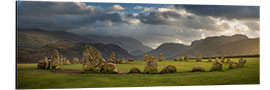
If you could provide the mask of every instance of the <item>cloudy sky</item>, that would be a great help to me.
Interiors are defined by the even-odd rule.
[[[158,47],[160,44],[169,42],[187,44],[185,45],[190,45],[192,41],[202,39],[211,36],[229,35],[238,34],[244,34],[251,38],[259,37],[260,25],[259,17],[260,7],[258,6],[229,6],[207,5],[186,5],[164,4],[136,4],[114,3],[105,3],[71,2],[35,2],[25,1],[17,4],[17,16],[18,28],[29,29],[35,28],[52,31],[64,31],[71,32],[82,35],[88,34],[92,34],[108,36],[123,36],[135,38],[147,46],[154,48]]]

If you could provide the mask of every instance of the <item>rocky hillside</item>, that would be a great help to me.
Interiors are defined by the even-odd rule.
[[[81,36],[71,33],[63,31],[48,31],[36,29],[25,29],[21,30],[18,30],[17,35],[17,47],[20,48],[39,48],[49,43],[56,43],[57,41],[64,40],[68,40],[78,42],[94,43],[95,42],[91,40]]]
[[[183,56],[187,55],[193,57],[194,57],[199,54],[203,56],[204,57],[212,57],[224,55],[227,56],[231,56],[250,55],[258,55],[260,54],[259,49],[260,49],[259,38],[255,38],[251,39],[244,35],[238,34],[231,36],[222,36],[208,37],[204,39],[193,41],[191,45],[190,46],[186,46],[179,44],[175,44],[173,47],[173,44],[163,44],[161,45],[156,49],[149,52],[147,54],[159,56],[159,53],[163,53],[164,57],[165,57],[168,59],[172,59],[176,56]],[[178,45],[179,45],[179,47],[175,46]]]
[[[144,46],[142,43],[135,39],[128,37],[119,37],[103,36],[90,35],[86,35],[84,36],[91,40],[99,43],[110,44],[114,44],[119,46],[123,48],[124,49],[126,49],[129,53],[134,54],[135,57],[138,54],[142,54],[151,50],[153,49],[147,46]]]
[[[160,52],[161,54],[162,52],[164,59],[176,56],[178,54],[184,51],[189,47],[187,46],[182,44],[172,43],[165,43],[161,45],[156,49],[148,52],[147,53],[147,54],[152,55],[159,56]]]
[[[46,56],[50,57],[51,52],[53,49],[57,49],[59,52],[61,54],[68,58],[70,60],[74,57],[79,57],[81,60],[82,56],[82,51],[85,45],[89,44],[97,48],[101,53],[104,58],[107,59],[113,50],[115,52],[116,58],[123,58],[127,59],[129,58],[133,58],[126,50],[116,45],[110,44],[94,43],[96,44],[84,43],[79,43],[72,41],[62,40],[55,43],[50,43],[40,48],[19,48],[18,50],[17,59],[19,63],[34,63],[43,58]]]

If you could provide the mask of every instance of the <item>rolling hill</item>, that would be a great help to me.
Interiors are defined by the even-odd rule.
[[[127,51],[135,56],[138,54],[142,54],[144,53],[152,50],[153,49],[147,46],[144,46],[142,43],[137,40],[130,37],[117,37],[105,36],[89,35],[83,35],[86,37],[91,40],[99,43],[110,44],[114,44],[119,46],[122,47],[122,48],[127,50]]]
[[[189,46],[185,46],[181,44],[174,43],[174,46],[172,43],[168,44],[166,44],[166,43],[159,46],[158,48],[147,53],[151,55],[155,55],[158,56],[160,52],[161,53],[168,59],[172,59],[176,56],[183,56],[187,55],[193,57],[194,57],[197,55],[201,55],[204,57],[212,57],[224,55],[227,56],[231,56],[250,55],[257,55],[261,54],[259,52],[259,38],[253,38],[251,39],[244,35],[238,34],[231,36],[220,36],[208,37],[204,39],[193,41],[191,45]]]
[[[46,56],[50,57],[52,49],[56,49],[60,52],[59,53],[66,57],[70,60],[74,57],[79,57],[81,60],[82,56],[82,51],[85,45],[91,45],[95,47],[100,51],[102,55],[105,59],[109,58],[110,54],[114,51],[116,56],[116,58],[123,58],[127,59],[129,58],[133,58],[126,50],[116,45],[110,44],[94,43],[89,43],[77,42],[65,40],[61,40],[55,43],[50,43],[40,48],[19,48],[18,50],[17,59],[19,63],[35,63],[39,60],[44,58]]]

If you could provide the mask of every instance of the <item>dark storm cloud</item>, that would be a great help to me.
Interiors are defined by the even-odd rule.
[[[105,8],[102,6],[96,6],[86,5],[85,3],[65,2],[32,2],[24,1],[18,8],[18,14],[17,12],[18,20],[18,28],[26,28],[30,29],[35,28],[47,30],[63,30],[74,33],[79,34],[89,34],[111,36],[121,36],[132,37],[138,40],[144,44],[153,48],[157,47],[163,43],[170,42],[188,44],[195,40],[198,40],[204,37],[219,35],[230,35],[245,32],[253,36],[259,36],[259,32],[255,32],[255,34],[251,34],[249,33],[254,33],[253,31],[247,32],[240,27],[239,27],[237,32],[225,33],[223,32],[229,29],[234,29],[232,25],[241,23],[245,25],[237,25],[240,26],[245,26],[250,29],[259,30],[259,23],[258,19],[259,12],[255,13],[257,9],[248,9],[254,7],[238,6],[240,7],[232,6],[234,7],[226,6],[213,6],[211,10],[211,6],[204,7],[202,6],[191,6],[191,7],[174,5],[166,7],[161,7],[156,10],[149,10],[146,12],[135,12],[129,10],[129,8],[123,7],[119,5],[115,5],[110,7]],[[229,20],[235,18],[238,20]],[[216,18],[221,17],[223,18]]]
[[[183,8],[187,11],[193,13],[197,15],[206,16],[221,17],[229,19],[258,19],[260,15],[259,16],[260,9],[259,11],[259,6],[231,6],[213,5],[175,5],[176,8]]]
[[[104,21],[121,23],[124,22],[121,18],[121,15],[117,13],[107,13],[100,10],[93,6],[88,6],[84,4],[86,3],[63,2],[34,2],[24,1],[18,8],[18,27],[21,28],[36,28],[48,30],[65,30],[76,29],[82,27],[88,26],[99,21]]]
[[[95,10],[95,7],[87,6],[81,3],[67,2],[37,2],[27,1],[23,1],[18,7],[18,14],[21,15],[41,16],[61,15],[89,15],[99,13],[97,12],[99,11]]]
[[[152,11],[149,15],[141,14],[138,16],[142,22],[148,24],[152,24],[156,25],[159,24],[163,24],[168,25],[174,23],[169,19],[172,18],[180,18],[181,16],[182,15],[178,13],[173,11],[160,12]]]

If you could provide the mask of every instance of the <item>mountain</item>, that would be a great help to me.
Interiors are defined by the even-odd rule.
[[[177,56],[183,56],[187,55],[191,57],[195,57],[197,55],[201,55],[204,57],[212,57],[224,55],[227,56],[232,56],[251,55],[257,55],[261,54],[259,52],[260,47],[259,42],[260,41],[259,38],[255,38],[251,39],[244,35],[238,34],[231,36],[220,36],[208,37],[204,39],[193,41],[191,45],[189,46],[183,46],[185,45],[179,46],[174,46],[176,45],[180,45],[182,44],[177,44],[167,43],[160,45],[158,48],[147,53],[151,55],[155,55],[158,56],[160,52],[161,53],[168,59],[172,59]]]
[[[145,54],[143,53],[151,50],[152,50],[152,48],[145,46],[140,42],[137,40],[133,38],[127,37],[118,37],[104,36],[90,35],[86,35],[84,36],[91,40],[99,43],[110,44],[114,44],[119,46],[123,48],[124,49],[125,49],[130,53],[135,56],[139,54]],[[134,53],[135,52],[137,53]]]
[[[188,47],[188,46],[182,44],[172,43],[165,43],[159,46],[159,47],[154,50],[147,52],[147,54],[152,55],[159,56],[161,52],[163,54],[163,58],[166,58],[164,59],[176,56],[177,54],[182,52],[186,50]]]
[[[18,48],[18,54],[17,58],[19,63],[26,63],[24,62],[31,63],[35,63],[39,60],[44,58],[46,56],[50,57],[51,53],[51,52],[53,49],[57,49],[61,55],[62,55],[68,58],[66,59],[72,60],[73,57],[77,57],[81,59],[82,57],[82,51],[85,45],[91,45],[97,48],[101,53],[103,57],[103,58],[108,59],[111,53],[111,52],[115,52],[116,58],[123,58],[127,59],[129,58],[133,58],[126,50],[116,45],[110,44],[94,43],[89,43],[77,42],[65,40],[60,40],[59,42],[53,43],[46,44],[46,45],[40,48]]]
[[[244,35],[238,34],[231,36],[220,36],[210,37],[192,42],[192,43],[189,49],[184,52],[177,54],[182,56],[185,55],[189,55],[192,57],[194,57],[199,54],[205,57],[212,57],[224,55],[226,56],[230,56],[249,55],[258,55],[259,53],[259,38],[251,39]]]
[[[48,31],[37,29],[21,29],[17,31],[17,44],[18,48],[39,48],[49,43],[54,43],[61,40],[69,40],[79,42],[93,43],[95,42],[91,40],[81,36],[71,33],[63,31]]]
[[[114,44],[119,46],[124,49],[125,49],[130,53],[134,54],[136,57],[136,54],[142,54],[145,52],[152,50],[152,48],[145,46],[142,43],[135,39],[128,37],[117,37],[105,36],[89,35],[85,35],[83,36],[67,32],[63,31],[49,31],[37,29],[19,29],[17,33],[17,47],[20,48],[39,48],[49,43],[56,43],[57,41],[64,40],[68,40],[77,42],[94,43],[95,43]],[[135,51],[138,53],[131,53]]]

